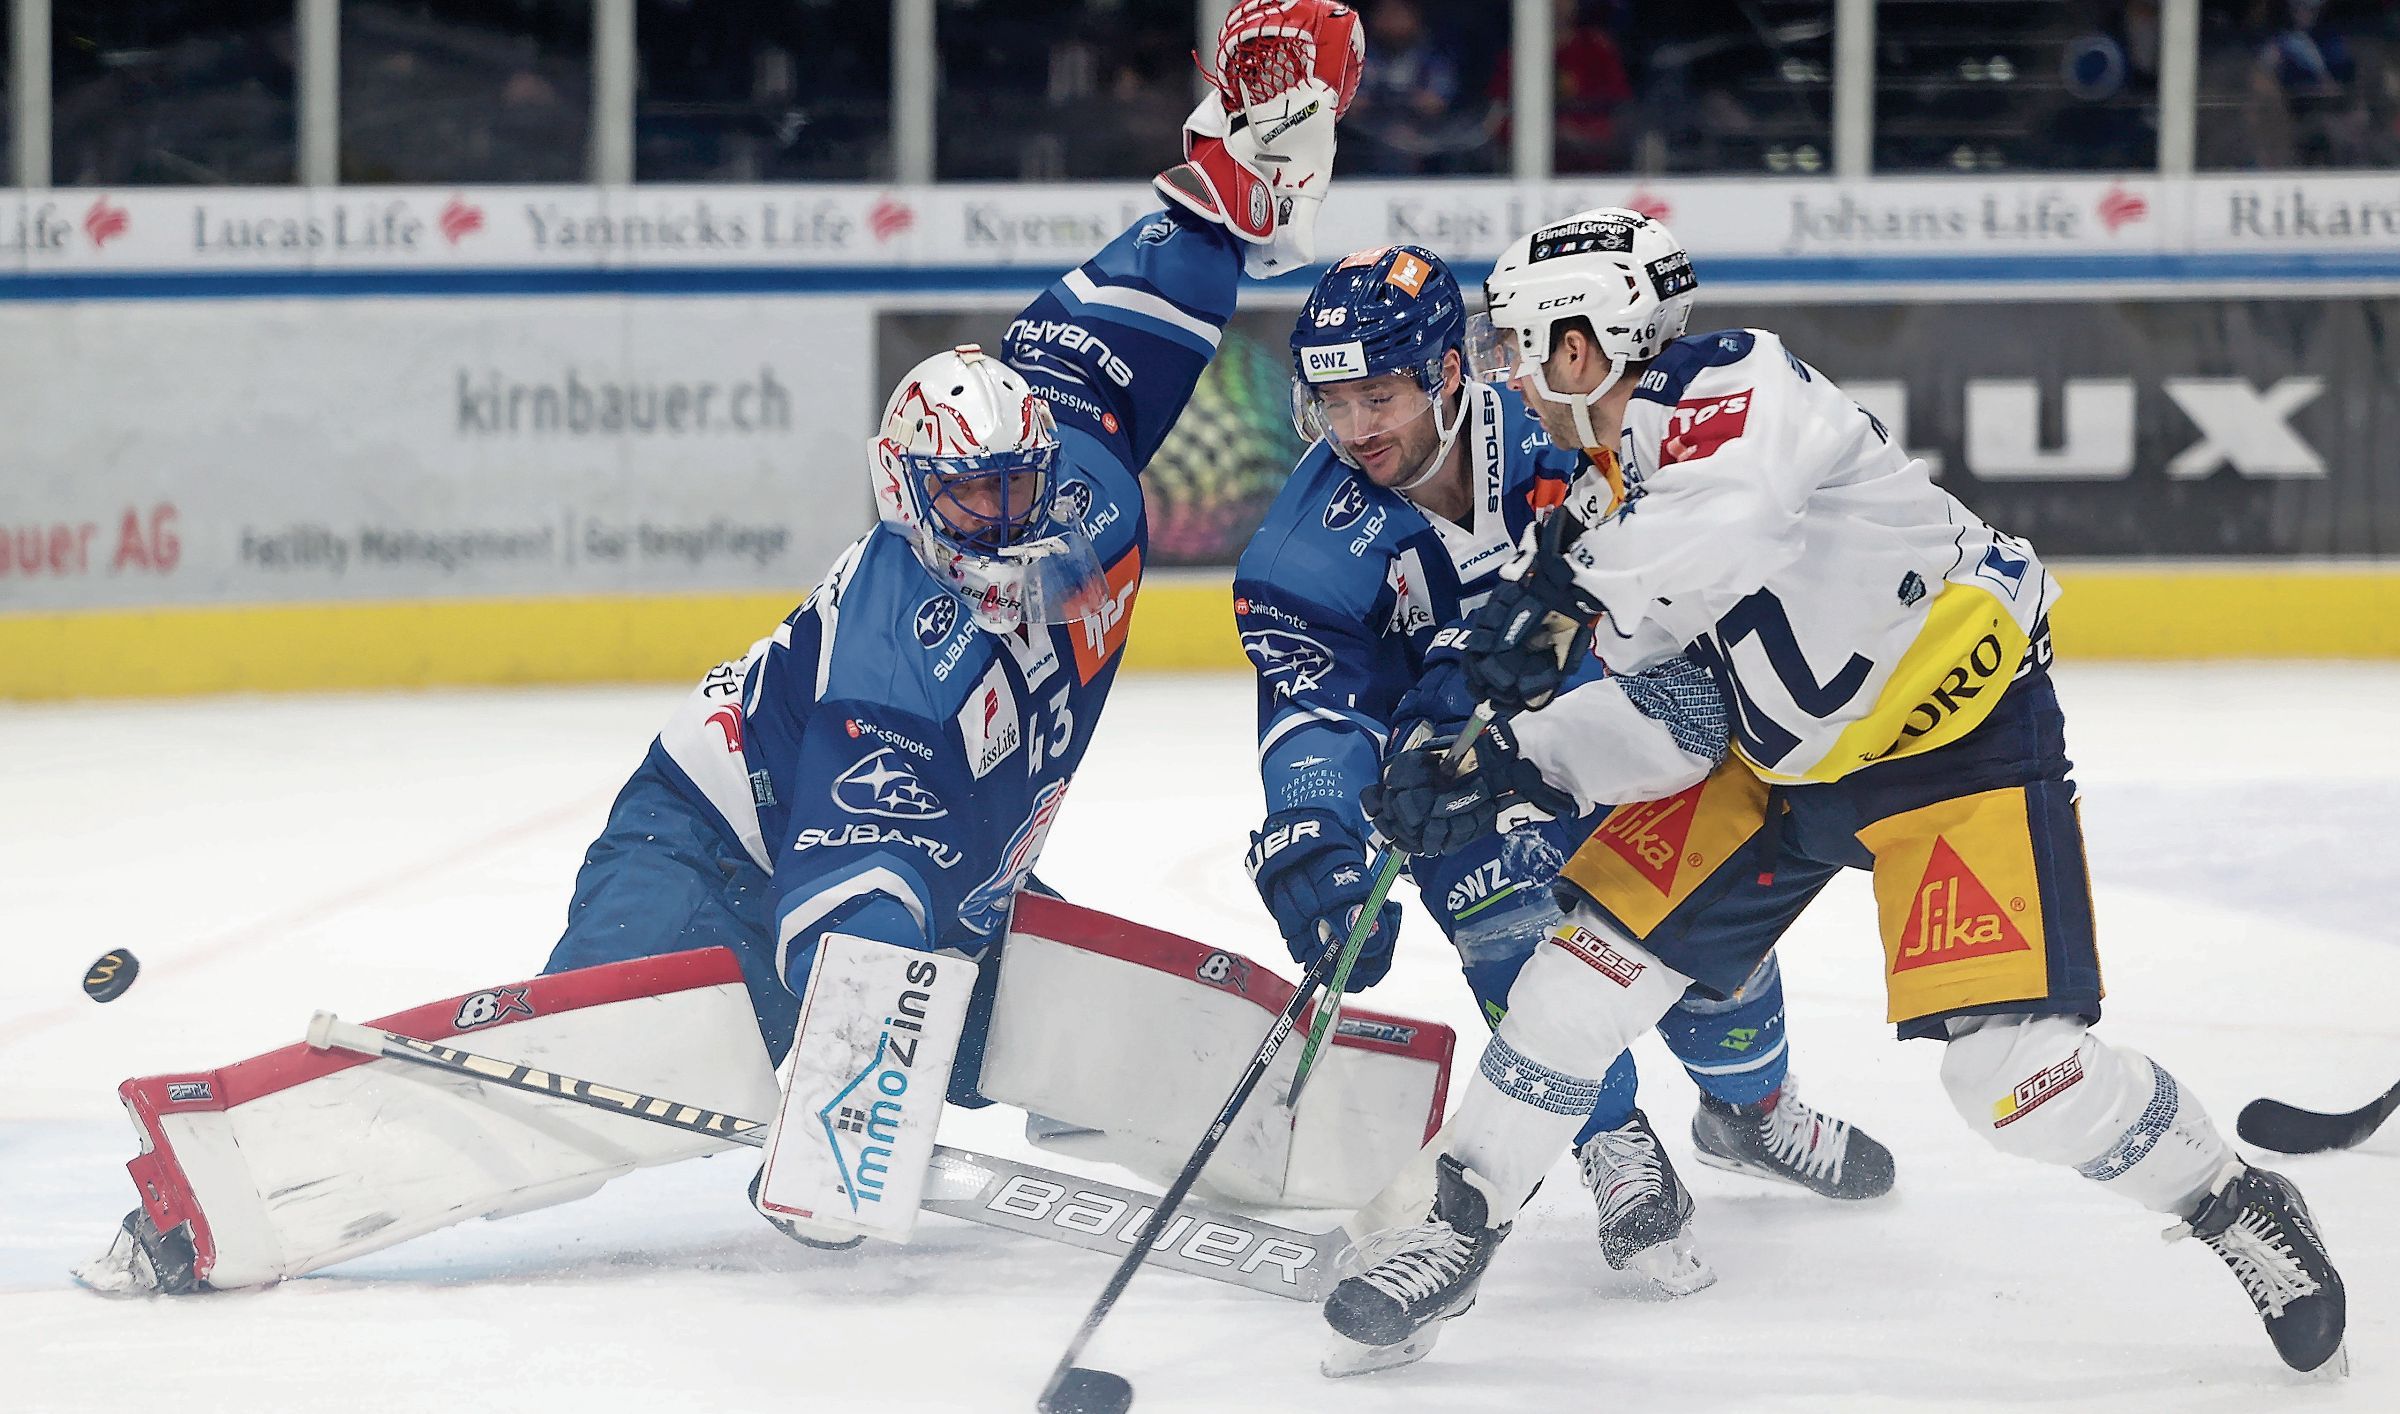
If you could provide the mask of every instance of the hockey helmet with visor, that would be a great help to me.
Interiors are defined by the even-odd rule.
[[[1450,452],[1466,414],[1451,378],[1449,355],[1464,352],[1464,299],[1456,280],[1441,259],[1422,247],[1402,245],[1360,251],[1343,259],[1319,281],[1300,311],[1291,336],[1293,425],[1304,440],[1323,440],[1341,461],[1394,490],[1408,491],[1428,480]],[[1417,467],[1391,460],[1413,446],[1430,446],[1430,455]],[[1428,436],[1417,431],[1426,418]]]
[[[879,519],[906,534],[920,562],[965,602],[980,627],[1003,633],[1026,623],[1065,624],[1097,611],[1103,599],[1104,579],[1096,552],[1071,510],[1075,498],[1060,495],[1060,440],[1048,405],[1015,369],[970,344],[931,356],[909,371],[892,394],[869,453]]]
[[[1486,281],[1487,310],[1469,323],[1468,356],[1477,377],[1496,382],[1522,381],[1532,394],[1569,408],[1586,448],[1602,443],[1590,420],[1590,410],[1621,378],[1628,367],[1651,360],[1685,332],[1698,283],[1686,251],[1663,224],[1625,208],[1596,208],[1541,227],[1514,242],[1500,257]],[[1556,348],[1558,326],[1573,319],[1585,320],[1610,368],[1597,387],[1579,394],[1551,389],[1543,368]]]

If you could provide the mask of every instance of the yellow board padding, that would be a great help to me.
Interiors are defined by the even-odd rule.
[[[52,613],[0,612],[0,700],[621,681],[687,681],[766,634],[807,592],[801,584],[784,593],[669,594],[121,609]],[[2067,566],[2053,567],[2067,590],[2053,617],[2057,651],[2065,659],[2337,658],[2400,659],[2400,566]],[[1232,622],[1229,577],[1224,572],[1154,571],[1139,594],[1125,664],[1132,671],[1240,670],[1246,666]]]
[[[797,604],[803,594],[441,600],[145,609],[48,615],[0,615],[0,699],[33,700],[85,697],[174,696],[226,692],[327,691],[462,685],[517,685],[623,681],[695,681],[710,665],[741,654]]]

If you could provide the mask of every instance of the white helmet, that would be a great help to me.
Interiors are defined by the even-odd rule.
[[[1613,387],[1629,364],[1649,361],[1684,333],[1698,283],[1685,250],[1664,226],[1638,212],[1621,208],[1596,208],[1540,228],[1510,245],[1485,282],[1488,310],[1469,329],[1470,357],[1478,376],[1501,382],[1522,375],[1541,397],[1570,407],[1587,447],[1599,444],[1589,419],[1589,409]],[[1560,321],[1578,317],[1587,320],[1611,369],[1599,387],[1580,395],[1555,393],[1547,386],[1542,367],[1554,348],[1554,330]]]
[[[1060,623],[1083,617],[1099,605],[1102,577],[1097,557],[1075,514],[1078,498],[1063,494],[1057,475],[1060,443],[1050,408],[1012,367],[969,344],[931,356],[906,373],[887,403],[880,430],[871,441],[871,473],[879,518],[907,533],[920,561],[966,602],[979,626],[1005,633],[1025,622]]]

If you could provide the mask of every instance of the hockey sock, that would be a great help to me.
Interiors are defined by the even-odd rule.
[[[1495,1191],[1521,1203],[1601,1102],[1608,1069],[1681,993],[1689,980],[1661,963],[1639,945],[1588,927],[1569,926],[1537,949],[1512,990],[1509,1013],[1487,1047],[1454,1120],[1450,1153],[1491,1181]],[[1514,1212],[1492,1214],[1494,1223],[1509,1221]]]
[[[1602,1078],[1598,1097],[1587,1119],[1572,1141],[1579,1146],[1600,1132],[1617,1129],[1628,1121],[1637,1103],[1638,1075],[1630,1052],[1620,1053]],[[1508,994],[1533,949],[1548,932],[1546,928],[1524,950],[1511,956],[1469,963],[1462,970],[1488,1024],[1496,1030],[1506,1013]],[[1550,911],[1550,921],[1555,926],[1556,912]]]
[[[1779,1092],[1788,1070],[1783,994],[1778,963],[1771,952],[1731,998],[1719,1001],[1690,992],[1661,1018],[1658,1030],[1668,1046],[1703,1092],[1731,1105],[1753,1104]]]
[[[1956,1023],[1942,1062],[1942,1078],[1961,1117],[2004,1151],[2063,1165],[2152,1210],[2182,1216],[2240,1163],[2203,1108],[2169,1073],[2138,1052],[2111,1046],[2088,1032],[2077,1017],[2016,1017],[1972,1018]]]

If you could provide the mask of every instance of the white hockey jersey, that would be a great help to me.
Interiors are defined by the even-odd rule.
[[[1678,339],[1643,374],[1628,408],[1617,457],[1599,456],[1571,488],[1568,505],[1588,528],[1569,549],[1576,580],[1608,608],[1594,647],[1612,673],[1634,673],[1679,652],[1707,665],[1733,707],[1735,750],[1770,783],[1828,782],[1875,761],[1915,754],[1956,739],[1981,722],[2010,680],[2048,650],[2036,640],[2058,588],[2028,544],[1997,531],[1932,482],[1924,463],[1906,456],[1882,425],[1765,330],[1732,330]],[[1579,689],[1521,720],[1520,740],[1535,763],[1565,762],[1591,741],[1580,720]]]

